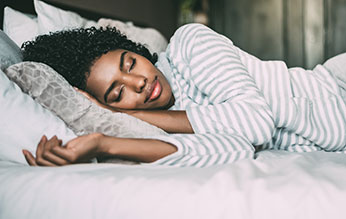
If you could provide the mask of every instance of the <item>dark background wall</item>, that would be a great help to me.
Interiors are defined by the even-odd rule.
[[[346,0],[197,0],[209,3],[209,26],[215,30],[231,38],[234,43],[246,51],[262,59],[275,59],[284,60],[291,67],[297,66],[311,68],[332,56],[346,51]],[[163,33],[168,40],[178,26],[179,4],[182,0],[43,0],[48,3],[66,10],[72,10],[87,18],[96,20],[102,17],[106,17],[118,19],[125,21],[129,20],[140,26],[148,26],[156,28]],[[28,13],[34,13],[32,0],[0,0],[1,6],[9,5],[15,9]],[[0,14],[1,20],[4,15]]]
[[[99,18],[104,17],[118,19],[125,21],[131,21],[140,26],[148,26],[153,27],[161,31],[166,38],[169,38],[173,33],[177,26],[178,4],[179,0],[43,0],[46,2],[66,10],[71,10],[77,12],[84,17],[96,20]],[[3,8],[6,4],[15,9],[28,13],[34,13],[33,0],[0,0],[1,8],[0,20],[2,26]]]
[[[210,0],[210,26],[220,32],[232,39],[234,43],[243,49],[263,59],[276,59],[285,60],[289,66],[298,66],[310,68],[332,56],[346,51],[346,0]]]

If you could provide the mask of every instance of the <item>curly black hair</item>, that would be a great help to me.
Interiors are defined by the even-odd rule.
[[[92,27],[88,28],[79,28],[54,32],[36,37],[33,41],[28,41],[22,44],[22,50],[24,61],[32,61],[45,63],[54,69],[60,74],[72,85],[85,91],[87,78],[90,73],[90,69],[94,62],[104,54],[110,51],[121,49],[127,50],[143,56],[154,64],[157,60],[157,53],[151,54],[149,51],[144,45],[136,43],[130,40],[118,30],[113,27],[99,28]]]

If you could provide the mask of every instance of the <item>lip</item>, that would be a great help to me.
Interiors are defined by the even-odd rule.
[[[145,103],[153,101],[157,99],[158,99],[161,94],[162,90],[162,87],[159,81],[158,80],[157,76],[156,76],[153,82],[149,87],[147,91],[147,93],[145,101],[144,101]]]

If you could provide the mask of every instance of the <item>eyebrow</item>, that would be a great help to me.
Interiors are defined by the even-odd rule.
[[[120,70],[123,71],[124,57],[126,55],[127,51],[123,51],[125,52],[122,52],[120,59]]]
[[[108,96],[112,90],[116,85],[116,81],[114,81],[111,85],[106,91],[104,95],[104,102],[107,103]],[[120,59],[120,70],[123,71],[124,57],[126,55],[127,51],[123,51],[125,52],[122,52]]]

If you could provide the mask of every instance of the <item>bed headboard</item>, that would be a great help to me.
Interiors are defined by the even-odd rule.
[[[126,21],[131,21],[139,26],[148,27],[153,27],[157,29],[168,39],[170,38],[177,26],[178,6],[178,0],[125,0],[79,0],[43,0],[50,4],[66,10],[70,10],[76,12],[86,18],[96,20],[102,17],[111,18]],[[2,0],[0,16],[1,29],[3,22],[3,10],[4,6],[9,6],[22,12],[34,14],[33,0]]]

